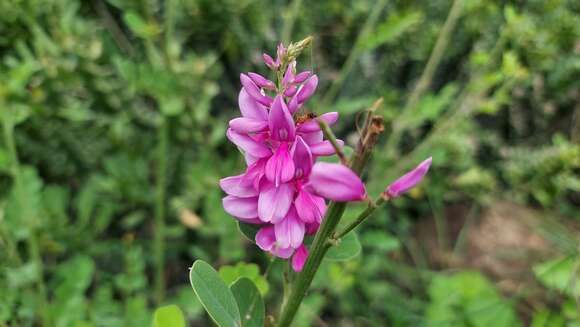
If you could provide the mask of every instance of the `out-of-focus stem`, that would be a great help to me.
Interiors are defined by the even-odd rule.
[[[441,62],[444,53],[448,45],[456,25],[461,16],[463,5],[463,0],[454,0],[451,8],[444,24],[439,34],[434,47],[431,53],[427,63],[420,77],[401,112],[397,115],[402,118],[407,112],[415,107],[420,99],[431,84],[434,75]],[[391,153],[397,153],[396,148],[400,141],[401,135],[405,126],[401,124],[395,119],[393,122],[392,132],[387,142],[387,150]]]
[[[291,38],[294,24],[299,12],[302,5],[303,0],[293,0],[291,4],[291,8],[287,17],[286,23],[285,23],[282,35],[282,41],[285,43],[289,43]]]
[[[374,6],[369,13],[368,17],[358,35],[354,45],[351,50],[337,77],[324,97],[322,103],[327,105],[332,102],[341,88],[347,76],[349,75],[361,52],[361,44],[362,42],[372,30],[376,24],[381,12],[382,12],[387,3],[387,0],[377,0]]]
[[[161,124],[158,128],[157,168],[156,193],[154,231],[154,242],[153,246],[154,250],[154,264],[155,268],[154,283],[154,294],[156,303],[159,304],[163,301],[165,294],[164,264],[165,260],[165,217],[166,183],[168,144],[168,118],[163,115]]]
[[[352,222],[334,236],[335,239],[340,239],[354,229],[363,222],[370,216],[373,214],[376,209],[386,202],[387,198],[383,196],[379,196],[377,200],[373,202],[370,202],[367,208]]]
[[[46,288],[44,281],[44,269],[40,247],[38,243],[37,226],[33,220],[38,217],[23,217],[23,221],[30,223],[30,234],[27,240],[27,244],[30,260],[36,265],[36,283],[37,293],[40,303],[40,313],[43,326],[51,326],[50,314],[48,310],[48,298]],[[14,184],[18,206],[21,212],[26,212],[27,201],[22,189],[22,182],[19,159],[14,139],[14,125],[10,112],[3,112],[2,117],[5,144],[8,149],[8,153],[10,158],[11,170],[15,183]],[[20,261],[20,258],[16,250],[17,261]]]

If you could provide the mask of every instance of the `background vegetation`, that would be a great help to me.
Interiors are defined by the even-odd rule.
[[[580,214],[580,2],[569,0],[340,1],[194,0],[0,0],[0,116],[2,124],[0,155],[0,326],[150,326],[155,306],[177,303],[193,327],[210,324],[188,283],[188,268],[197,257],[221,268],[222,279],[232,281],[242,274],[257,282],[271,309],[281,301],[280,274],[284,266],[276,264],[267,281],[262,275],[269,259],[241,236],[234,220],[223,211],[218,179],[242,170],[242,157],[224,137],[228,119],[236,115],[240,71],[267,72],[260,61],[261,52],[273,52],[277,42],[316,37],[311,51],[301,58],[301,65],[320,74],[321,86],[309,106],[314,112],[339,111],[342,119],[335,132],[351,143],[356,139],[355,114],[381,96],[386,100],[382,110],[389,129],[365,176],[372,194],[430,154],[434,165],[422,186],[379,212],[358,233],[363,252],[351,261],[326,261],[300,311],[296,326],[580,326],[579,238]]]

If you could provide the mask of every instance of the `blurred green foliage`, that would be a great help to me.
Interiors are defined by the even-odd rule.
[[[502,197],[564,218],[564,230],[577,226],[580,215],[580,6],[577,1],[553,0],[508,1],[456,0],[453,5],[450,1],[319,1],[141,0],[4,0],[0,2],[0,117],[3,123],[0,156],[0,326],[147,326],[154,323],[154,307],[161,304],[178,304],[189,322],[198,326],[209,323],[187,282],[188,268],[195,258],[225,266],[219,273],[230,283],[242,275],[256,281],[270,309],[281,301],[282,264],[275,263],[268,281],[260,278],[269,260],[241,236],[234,220],[222,210],[218,179],[242,170],[242,156],[224,139],[227,120],[237,114],[238,73],[250,70],[267,73],[260,63],[261,52],[272,52],[279,39],[299,39],[310,34],[316,37],[311,51],[301,59],[302,67],[315,69],[321,80],[319,91],[309,106],[314,112],[340,111],[341,122],[334,131],[350,143],[356,137],[355,114],[381,95],[386,100],[382,112],[389,127],[366,175],[372,195],[426,156],[433,155],[434,166],[422,186],[378,213],[359,232],[363,254],[350,261],[325,263],[297,319],[297,327],[320,324],[375,326],[478,326],[493,325],[578,326],[576,289],[565,286],[578,276],[578,239],[565,246],[556,244],[554,259],[534,269],[552,305],[537,304],[524,312],[515,312],[525,293],[506,300],[491,282],[477,272],[444,273],[413,257],[413,228],[428,216],[442,217],[443,208],[457,203],[486,208]],[[163,230],[165,265],[159,268],[155,256],[155,211],[167,224]],[[166,282],[167,296],[160,303],[152,285],[158,268]],[[348,209],[345,219],[352,218],[360,207]],[[158,310],[156,324],[167,314]],[[427,82],[423,90],[416,87],[418,81]]]

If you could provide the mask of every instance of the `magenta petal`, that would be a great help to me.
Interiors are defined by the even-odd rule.
[[[297,128],[297,132],[307,133],[311,132],[320,131],[320,126],[316,119],[312,119],[300,124]],[[317,119],[321,119],[327,123],[330,126],[336,123],[339,115],[338,112],[329,112],[319,116]]]
[[[310,146],[317,144],[323,141],[323,132],[319,130],[320,131],[314,132],[305,133],[301,132],[299,133],[300,135],[306,143]]]
[[[240,80],[246,92],[256,101],[266,106],[270,106],[272,103],[272,98],[265,95],[261,93],[258,87],[252,80],[250,77],[244,74],[240,74]]]
[[[280,64],[276,65],[277,64],[273,61],[275,60],[269,55],[264,53],[262,56],[263,58],[263,60],[266,65],[267,66],[272,69],[277,69],[279,65]]]
[[[305,263],[309,254],[308,251],[304,245],[301,245],[296,251],[296,252],[292,258],[292,267],[294,271],[299,272],[302,270]]]
[[[291,114],[294,114],[301,106],[298,102],[298,97],[295,95],[294,95],[288,104],[288,109]]]
[[[297,87],[293,85],[289,86],[288,86],[286,90],[284,92],[284,96],[289,97],[291,97],[295,95],[297,90]]]
[[[366,198],[366,192],[364,184],[356,174],[349,168],[340,164],[322,162],[318,162],[313,167],[309,180],[309,187],[314,193],[327,199],[339,202],[360,201]]]
[[[282,81],[282,85],[287,86],[294,81],[294,74],[296,63],[294,60],[293,62],[289,64],[285,73]]]
[[[224,208],[227,213],[243,221],[245,220],[257,218],[258,216],[258,197],[245,198],[241,198],[229,195],[222,199],[222,203]]]
[[[247,135],[241,134],[228,128],[226,135],[230,141],[240,148],[243,151],[253,156],[258,158],[262,158],[267,157],[271,155],[271,151],[268,146],[255,140]]]
[[[318,156],[326,156],[333,155],[335,154],[335,150],[330,141],[322,141],[322,142],[315,144],[310,144],[310,149],[313,155]],[[337,140],[337,144],[342,148],[344,144],[345,143],[341,140]]]
[[[246,118],[263,121],[268,121],[268,112],[266,107],[261,104],[257,102],[248,94],[244,88],[242,88],[239,94],[238,99],[238,103],[242,116]]]
[[[297,248],[301,245],[304,238],[305,230],[305,225],[297,216],[296,212],[294,208],[290,208],[285,218],[275,224],[275,232],[277,244],[282,248],[292,247],[293,248]]]
[[[275,236],[274,227],[270,225],[271,226],[265,226],[258,230],[258,231],[255,236],[255,241],[259,248],[265,251],[269,251],[274,247],[276,240]]]
[[[278,95],[274,100],[273,104],[270,111],[269,118],[269,123],[271,135],[272,139],[280,141],[293,141],[295,137],[295,128],[294,121],[281,95]]]
[[[240,117],[230,120],[229,124],[230,128],[238,132],[243,133],[251,133],[264,131],[268,130],[269,125],[267,120],[255,120],[253,119]]]
[[[241,183],[253,186],[256,190],[260,184],[261,180],[264,175],[264,171],[266,162],[266,159],[260,159],[251,164],[247,169],[242,179]]]
[[[294,79],[294,83],[301,83],[303,82],[310,77],[311,72],[309,71],[304,71],[296,75]]]
[[[276,244],[270,252],[275,256],[284,259],[288,259],[294,253],[295,249],[291,247],[283,248],[282,248],[278,246]]]
[[[293,155],[293,159],[295,166],[295,178],[301,178],[309,175],[313,164],[313,157],[308,146],[300,136],[297,136],[296,140],[294,144]]]
[[[263,76],[259,74],[251,72],[249,72],[248,75],[256,85],[260,87],[265,89],[274,90],[276,87],[274,83]]]
[[[415,168],[398,179],[395,182],[388,186],[384,193],[391,198],[397,197],[406,192],[417,185],[423,178],[428,171],[430,166],[432,162],[432,157],[430,157],[421,163]]]
[[[306,235],[312,235],[316,234],[316,233],[320,227],[320,223],[309,223],[311,224],[306,224]]]
[[[232,176],[221,179],[219,183],[222,190],[229,195],[231,195],[242,198],[255,197],[259,195],[255,187],[254,189],[253,184],[245,183],[244,180],[245,175],[240,175],[236,176]]]
[[[280,145],[273,156],[272,155],[266,164],[265,171],[266,177],[277,186],[283,183],[290,181],[294,177],[295,171],[295,165],[288,148],[288,144],[284,142],[280,144]]]
[[[312,194],[303,188],[304,189],[300,190],[294,202],[295,207],[298,215],[303,222],[307,223],[320,223],[326,211],[326,204],[324,198]]]
[[[258,200],[258,216],[262,221],[275,223],[283,219],[290,209],[295,191],[293,185],[288,183],[286,184],[282,184],[278,187],[276,187],[272,184],[268,185],[261,190]]]
[[[303,85],[298,92],[296,96],[297,96],[298,103],[303,103],[306,101],[312,96],[316,89],[318,84],[318,78],[316,75],[312,75]]]

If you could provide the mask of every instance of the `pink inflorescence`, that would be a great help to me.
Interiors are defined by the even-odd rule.
[[[240,78],[242,86],[238,99],[241,116],[230,121],[227,138],[238,147],[245,156],[247,168],[243,174],[224,178],[220,181],[220,186],[227,195],[223,200],[225,210],[242,222],[261,225],[255,240],[261,249],[281,258],[292,258],[292,265],[295,271],[301,271],[309,252],[303,244],[305,235],[313,235],[318,230],[325,213],[327,200],[343,202],[360,201],[366,199],[366,191],[363,183],[355,173],[344,165],[316,161],[318,157],[333,155],[335,150],[331,143],[323,138],[323,134],[316,120],[304,113],[303,106],[314,93],[318,83],[317,76],[308,71],[296,73],[296,61],[290,61],[278,84],[256,73],[241,74]],[[282,68],[287,49],[283,45],[279,45],[276,60],[264,53],[264,62],[272,71],[279,72]],[[329,112],[316,117],[331,125],[338,120],[338,112]]]

